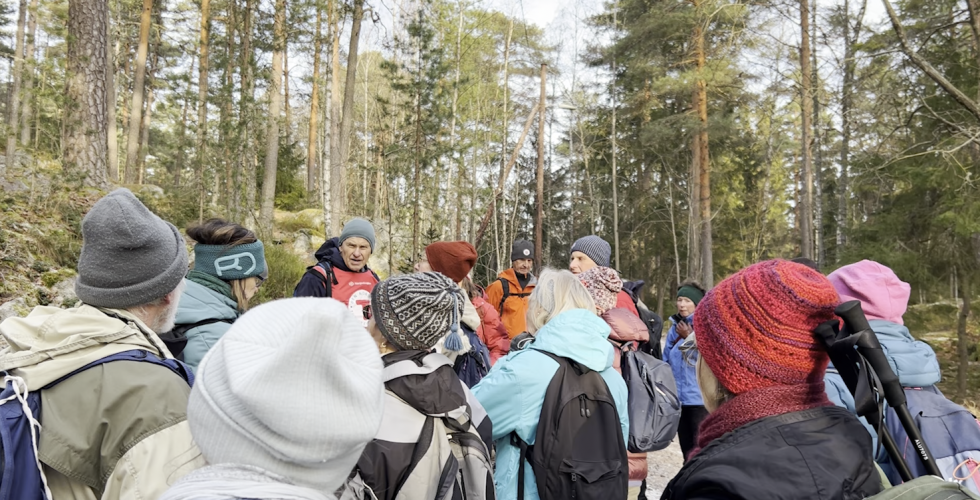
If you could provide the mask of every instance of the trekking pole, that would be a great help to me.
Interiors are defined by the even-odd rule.
[[[856,344],[859,352],[867,361],[881,382],[886,400],[895,411],[902,425],[919,455],[923,465],[929,474],[942,478],[943,474],[939,469],[908,409],[904,390],[897,376],[891,368],[885,356],[877,337],[871,329],[858,300],[844,302],[835,309],[835,313],[843,320],[851,335],[858,335]]]
[[[872,404],[865,404],[859,401],[858,394],[863,392],[857,388],[862,383],[867,384],[866,394],[875,391],[869,387],[873,386],[868,373],[851,371],[848,365],[857,365],[860,357],[851,347],[847,348],[850,352],[831,348],[836,340],[836,331],[833,325],[838,322],[834,321],[819,326],[815,331],[819,339],[822,340],[830,355],[833,363],[848,389],[855,398],[855,409],[858,416],[863,417],[873,424],[877,431],[878,438],[891,460],[892,464],[904,482],[914,479],[906,461],[899,450],[893,438],[886,427],[879,425],[882,421],[881,408],[877,401]],[[857,359],[850,359],[849,354]]]

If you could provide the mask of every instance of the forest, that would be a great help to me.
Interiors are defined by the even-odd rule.
[[[536,241],[541,266],[566,267],[572,241],[596,233],[614,245],[613,263],[626,279],[644,279],[649,308],[669,314],[675,285],[692,277],[707,286],[762,258],[809,256],[825,271],[862,259],[878,260],[912,285],[914,305],[950,300],[956,306],[960,389],[975,346],[968,320],[980,275],[980,0],[624,0],[560,3],[561,22],[544,23],[523,14],[530,3],[462,0],[1,0],[0,87],[6,146],[0,169],[0,185],[10,188],[45,170],[76,190],[148,186],[162,194],[156,204],[177,227],[216,215],[276,235],[277,212],[318,212],[318,237],[337,235],[345,219],[363,215],[375,224],[381,249],[371,263],[383,276],[408,271],[426,243],[460,238],[475,243],[480,253],[475,280],[485,284],[508,265],[510,243],[518,237]]]

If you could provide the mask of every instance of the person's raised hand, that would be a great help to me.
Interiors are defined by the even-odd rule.
[[[686,339],[693,331],[692,326],[685,321],[682,321],[678,323],[677,322],[675,331],[682,339]]]

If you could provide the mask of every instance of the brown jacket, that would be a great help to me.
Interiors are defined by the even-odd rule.
[[[643,321],[627,309],[618,307],[606,311],[602,316],[612,330],[609,339],[618,352],[614,352],[613,368],[621,374],[621,349],[627,343],[633,343],[635,349],[635,343],[649,341],[649,333]],[[641,481],[645,479],[648,473],[646,453],[628,453],[629,467],[629,478],[631,482]]]
[[[526,318],[528,297],[536,285],[537,279],[532,275],[526,287],[521,288],[514,269],[510,268],[500,273],[497,281],[492,282],[486,289],[489,304],[497,309],[508,335],[511,339],[526,331]],[[504,298],[503,287],[500,279],[507,281],[509,286],[509,295],[501,308],[501,302]]]
[[[186,419],[186,408],[190,388],[182,378],[164,367],[135,361],[116,361],[83,371],[42,392],[41,432],[38,455],[54,500],[155,499],[185,474],[206,464],[193,440]],[[63,310],[51,307],[37,307],[26,318],[11,318],[0,324],[0,333],[11,346],[0,353],[0,366],[26,381],[29,390],[34,391],[91,362],[113,354],[131,350],[144,350],[165,358],[173,358],[158,337],[138,319],[124,311],[100,309],[84,305],[75,309]],[[112,318],[107,312],[127,319]]]

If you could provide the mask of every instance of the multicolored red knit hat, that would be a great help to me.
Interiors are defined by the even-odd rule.
[[[448,277],[438,272],[424,272],[392,277],[378,284],[371,292],[371,306],[376,323],[382,334],[391,344],[401,350],[430,350],[443,336],[447,336],[446,345],[449,350],[459,350],[452,345],[460,345],[459,320],[462,314],[464,297],[462,289]]]
[[[822,381],[829,359],[825,349],[812,333],[818,325],[835,318],[834,309],[841,302],[837,293],[825,276],[803,265],[784,260],[769,260],[752,265],[727,278],[710,291],[699,304],[694,320],[694,329],[700,354],[724,387],[736,395],[756,389],[778,385],[795,385]]]
[[[577,276],[588,291],[592,297],[597,308],[603,313],[615,307],[617,302],[617,297],[622,288],[622,281],[618,273],[613,269],[606,267],[596,266],[582,273]]]

